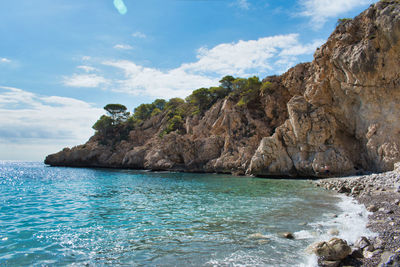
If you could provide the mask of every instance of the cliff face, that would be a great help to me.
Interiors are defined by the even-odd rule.
[[[393,169],[393,164],[400,159],[400,3],[396,1],[380,1],[352,20],[345,21],[338,26],[324,45],[315,52],[313,62],[298,65],[279,76],[268,77],[263,81],[272,83],[265,91],[260,92],[257,105],[242,107],[228,97],[217,102],[202,116],[187,117],[185,122],[186,134],[175,132],[159,137],[164,122],[162,113],[153,117],[129,133],[128,139],[104,146],[95,135],[85,144],[50,155],[46,158],[45,163],[57,166],[119,167],[158,170],[175,170],[209,172],[222,172],[238,174],[306,176],[344,175],[362,171],[385,171]]]

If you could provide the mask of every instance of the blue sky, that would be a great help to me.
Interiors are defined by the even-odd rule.
[[[229,75],[246,77],[256,75],[263,79],[266,75],[280,74],[300,62],[311,61],[313,53],[331,34],[338,18],[353,17],[368,7],[374,1],[364,0],[270,0],[68,0],[15,0],[0,2],[0,160],[42,160],[46,154],[55,152],[66,146],[72,146],[85,142],[93,133],[91,126],[103,112],[102,107],[108,103],[122,103],[131,110],[139,104],[150,102],[157,98],[185,97],[193,90],[200,87],[217,85],[220,78]]]

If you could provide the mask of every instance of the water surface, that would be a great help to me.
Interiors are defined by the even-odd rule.
[[[304,249],[319,234],[327,230],[318,222],[334,213],[340,213],[341,209],[336,204],[340,199],[336,196],[316,188],[303,180],[275,180],[224,175],[175,173],[154,173],[142,171],[47,167],[41,163],[29,162],[0,162],[0,265],[12,266],[37,265],[123,265],[146,266],[293,266],[305,261],[306,256]],[[287,231],[297,233],[309,232],[304,238],[293,240],[281,238],[278,233]]]

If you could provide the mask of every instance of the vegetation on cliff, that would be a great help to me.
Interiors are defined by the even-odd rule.
[[[265,91],[271,83],[267,82],[263,83],[255,76],[248,78],[235,78],[232,76],[225,76],[220,81],[220,85],[216,87],[204,88],[200,88],[193,91],[189,96],[184,99],[178,98],[172,98],[167,101],[163,99],[157,99],[153,102],[149,104],[142,104],[135,108],[131,116],[126,107],[120,104],[108,104],[103,108],[107,111],[107,115],[102,115],[92,127],[96,132],[96,135],[104,142],[108,139],[115,139],[119,140],[128,138],[126,133],[136,128],[140,128],[146,121],[156,117],[164,122],[163,128],[160,133],[160,137],[175,131],[180,134],[187,133],[184,126],[186,118],[197,116],[201,118],[216,102],[222,99],[229,98],[237,103],[237,106],[252,106],[256,107],[258,102],[260,93]]]
[[[393,169],[393,165],[400,160],[400,125],[398,118],[400,111],[400,57],[400,1],[379,1],[355,18],[342,20],[324,45],[317,49],[312,62],[297,65],[280,76],[270,76],[261,81],[257,77],[243,78],[225,76],[217,87],[197,89],[185,99],[157,100],[150,104],[143,104],[136,108],[133,114],[117,120],[110,113],[101,117],[94,127],[96,133],[85,145],[61,151],[46,158],[46,163],[53,165],[119,167],[158,170],[173,170],[249,174],[263,176],[308,176],[346,175],[368,171],[385,171]],[[120,107],[121,116],[127,111]]]

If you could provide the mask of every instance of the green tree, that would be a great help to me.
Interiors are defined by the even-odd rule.
[[[184,104],[186,102],[183,99],[179,98],[172,98],[166,103],[165,108],[165,109],[170,110],[176,109]]]
[[[129,118],[129,112],[127,112],[127,108],[124,105],[120,104],[107,104],[104,108],[108,113],[110,116],[112,120],[112,124],[115,125],[125,121]]]
[[[155,108],[157,108],[162,111],[163,109],[164,111],[164,108],[167,102],[163,99],[157,99],[151,104],[153,104]]]
[[[229,95],[229,93],[232,91],[230,90],[232,89],[220,86],[218,87],[211,87],[209,90],[211,96],[213,100],[213,103],[215,103],[218,99],[222,99]]]
[[[134,109],[134,118],[142,121],[147,119],[150,118],[152,112],[154,108],[155,107],[151,104],[142,104],[140,105]]]
[[[224,77],[218,82],[220,82],[220,86],[223,88],[228,89],[230,91],[234,90],[233,89],[232,85],[235,80],[236,79],[232,76],[229,75]]]
[[[187,103],[195,109],[193,112],[195,114],[202,113],[210,107],[212,103],[211,95],[209,89],[205,88],[199,88],[201,89],[194,90],[191,95],[186,98]]]
[[[247,105],[251,103],[254,103],[258,98],[260,94],[260,90],[262,83],[259,79],[258,77],[254,76],[247,79],[242,78],[238,78],[233,81],[232,86],[233,90],[231,94],[235,98],[239,97],[239,100],[237,104],[238,106],[242,106]]]
[[[113,121],[111,117],[104,115],[102,115],[96,122],[92,127],[97,132],[102,134],[105,135],[113,128]]]
[[[180,132],[178,133],[183,133],[185,132],[184,127],[184,122],[183,118],[179,115],[174,115],[168,122],[165,129],[164,130],[161,134],[160,137],[164,136],[164,135],[177,130]]]

